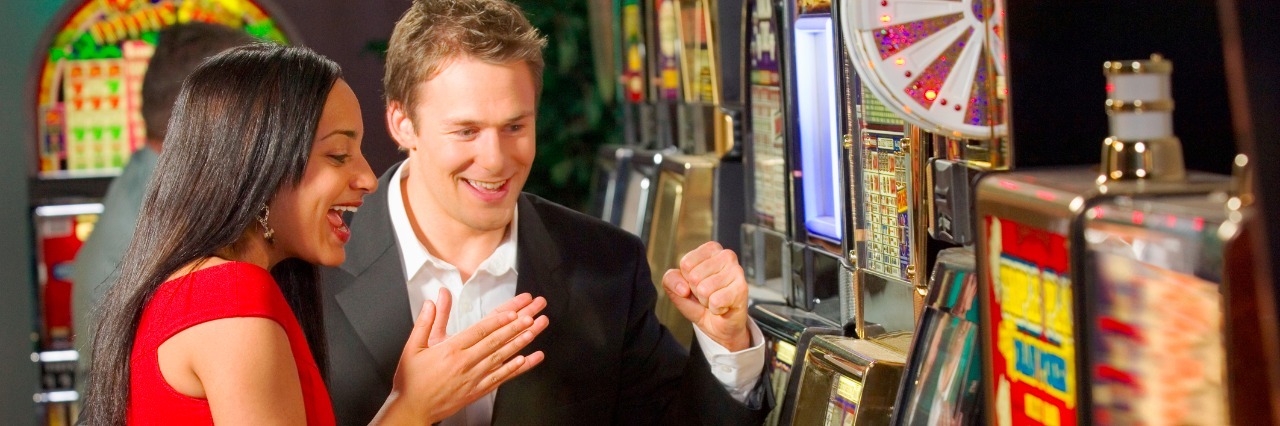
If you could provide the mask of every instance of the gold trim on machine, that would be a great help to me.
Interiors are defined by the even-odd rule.
[[[1109,75],[1120,74],[1139,74],[1172,73],[1172,63],[1166,60],[1159,54],[1152,54],[1149,60],[1109,61],[1104,62],[1103,67],[1104,73]]]
[[[1142,100],[1135,100],[1129,101],[1113,99],[1106,99],[1105,104],[1108,115],[1115,113],[1133,113],[1156,112],[1169,112],[1174,110],[1174,101],[1170,99]]]

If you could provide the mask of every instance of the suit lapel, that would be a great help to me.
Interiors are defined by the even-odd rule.
[[[519,215],[517,247],[517,294],[528,292],[535,296],[547,297],[548,305],[544,312],[550,320],[558,316],[567,303],[567,286],[555,279],[562,260],[558,240],[552,237],[534,203],[529,196],[522,194],[519,200]]]
[[[374,193],[351,221],[352,238],[348,244],[347,259],[340,268],[355,278],[346,288],[338,289],[335,298],[344,315],[376,362],[380,375],[389,378],[393,376],[398,363],[399,356],[413,325],[403,268],[388,210],[389,180],[400,166],[397,162],[379,180],[381,190]]]
[[[553,332],[556,328],[568,326],[566,317],[569,301],[569,286],[559,268],[562,260],[558,239],[553,238],[532,199],[527,195],[522,194],[519,200],[519,213],[517,251],[517,294],[529,292],[533,297],[542,296],[546,298],[548,305],[542,313],[550,320],[550,327],[520,353],[527,354],[550,347],[556,345]],[[493,413],[494,424],[499,423],[501,419],[521,419],[515,422],[539,422],[526,416],[536,412],[536,396],[543,390],[539,386],[545,386],[538,377],[541,369],[546,369],[544,364],[521,376],[504,384],[498,390]]]

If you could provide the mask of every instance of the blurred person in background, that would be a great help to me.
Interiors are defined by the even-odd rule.
[[[82,370],[87,370],[99,306],[107,290],[118,276],[118,269],[131,238],[141,207],[145,190],[156,166],[173,107],[184,80],[204,60],[226,49],[252,42],[254,38],[240,30],[220,25],[192,22],[168,27],[159,32],[155,51],[143,79],[142,100],[142,113],[147,138],[144,146],[132,155],[121,175],[113,180],[102,202],[104,209],[91,234],[77,254],[73,272],[73,310],[74,344],[79,353]]]

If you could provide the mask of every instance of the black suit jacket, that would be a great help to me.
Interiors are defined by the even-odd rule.
[[[544,351],[546,358],[541,365],[499,387],[492,416],[495,424],[760,424],[773,403],[766,375],[761,378],[745,406],[733,399],[713,375],[696,345],[692,355],[679,345],[653,314],[657,295],[640,240],[616,227],[529,194],[522,194],[518,202],[517,294],[526,292],[547,298],[549,327],[522,352]],[[328,383],[338,424],[367,424],[388,397],[399,356],[413,325],[402,264],[388,211],[387,190],[396,165],[382,176],[379,188],[352,219],[346,262],[339,268],[326,268],[321,271],[329,356]]]

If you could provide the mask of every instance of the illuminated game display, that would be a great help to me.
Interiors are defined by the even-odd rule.
[[[1004,424],[1058,424],[1068,426],[1076,424],[1077,396],[1077,366],[1071,282],[1069,275],[1070,256],[1066,236],[1043,229],[992,216],[984,216],[991,275],[988,285],[994,291],[988,294],[990,333],[984,337],[992,349],[988,382],[995,389],[997,408],[990,416]]]
[[[41,72],[37,91],[38,143],[38,173],[44,177],[114,174],[122,169],[132,152],[142,146],[146,137],[141,115],[141,81],[153,51],[157,32],[165,27],[184,22],[205,22],[240,28],[261,39],[284,43],[288,41],[273,19],[252,0],[103,0],[85,2],[75,10],[56,33]]]
[[[624,0],[622,7],[623,55],[624,53],[623,72],[621,77],[624,96],[627,101],[633,103],[640,103],[646,101],[645,60],[645,39],[642,31],[643,25],[640,0]]]
[[[753,186],[754,190],[753,211],[757,225],[779,232],[787,232],[786,198],[787,170],[785,159],[785,125],[786,116],[783,111],[783,98],[779,68],[779,49],[776,32],[780,29],[772,2],[765,0],[750,1],[751,25],[752,31],[748,31],[751,49],[748,64],[750,79],[751,118],[754,177]]]
[[[676,0],[654,0],[654,7],[657,12],[657,40],[658,44],[657,65],[658,80],[656,86],[659,100],[678,101],[681,97],[680,89],[679,48],[679,20],[677,16],[679,12],[679,5]]]
[[[678,0],[680,5],[680,39],[684,42],[680,52],[683,59],[682,69],[689,71],[683,74],[684,100],[693,103],[717,103],[719,90],[716,86],[716,68],[713,54],[711,12],[708,0]]]
[[[1006,134],[1001,98],[1004,90],[1003,31],[998,19],[1003,13],[1003,1],[976,0],[949,1],[855,0],[846,5],[848,19],[841,20],[844,39],[858,60],[853,61],[860,76],[889,108],[908,121],[928,131],[959,138],[988,139]]]
[[[67,424],[74,418],[78,407],[74,403],[78,397],[75,390],[78,357],[73,346],[73,327],[72,276],[76,254],[92,231],[103,209],[100,203],[37,207],[33,217],[36,236],[36,262],[38,281],[38,329],[40,338],[32,358],[39,361],[40,375],[39,393],[34,396],[35,401],[42,404],[37,408],[43,424]]]
[[[1174,198],[1156,202],[1108,203],[1088,211],[1085,237],[1090,251],[1091,263],[1089,285],[1096,303],[1088,324],[1092,402],[1091,416],[1102,424],[1163,424],[1208,425],[1229,424],[1225,370],[1223,278],[1224,266],[1224,238],[1229,239],[1236,227],[1226,222],[1225,195]]]
[[[818,2],[799,0],[797,18],[794,24],[795,93],[793,97],[796,108],[795,112],[799,160],[792,168],[799,170],[802,177],[800,185],[804,227],[807,234],[838,244],[844,239],[844,206],[841,181],[840,116],[853,112],[840,110],[840,89],[837,74],[842,68],[836,56],[837,48],[829,1]]]
[[[863,227],[869,233],[865,246],[866,253],[863,266],[867,271],[887,277],[908,281],[907,266],[911,260],[911,219],[908,207],[911,195],[909,186],[910,151],[903,146],[902,120],[894,115],[868,91],[868,85],[861,85],[862,127],[861,160],[862,197],[860,205],[864,220]]]

